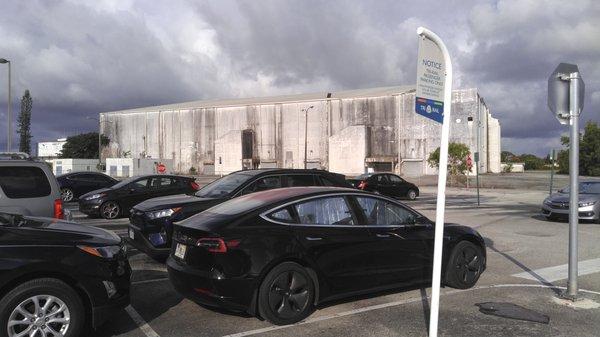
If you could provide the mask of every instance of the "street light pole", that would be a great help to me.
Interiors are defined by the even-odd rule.
[[[308,123],[307,119],[308,115],[308,111],[313,108],[315,107],[311,105],[310,107],[301,110],[305,112],[305,124],[304,147],[304,169],[307,169],[307,131]]]
[[[12,128],[11,126],[12,122],[11,117],[12,113],[11,98],[11,63],[8,59],[0,58],[0,64],[8,64],[8,98],[7,121],[7,152],[10,152],[12,147]]]

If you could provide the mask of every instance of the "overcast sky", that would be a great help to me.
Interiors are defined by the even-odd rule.
[[[73,1],[44,0],[40,1],[3,0],[0,12],[0,57],[11,59],[13,70],[13,117],[15,121],[23,91],[29,88],[34,99],[32,128],[35,142],[49,140],[97,129],[97,123],[85,117],[95,117],[102,111],[202,99],[261,96],[415,84],[417,40],[415,29],[422,24],[437,32],[445,41],[452,56],[456,76],[453,88],[477,87],[502,127],[502,149],[518,153],[545,155],[551,147],[560,148],[559,136],[568,130],[556,121],[546,106],[547,78],[559,62],[578,63],[586,85],[585,106],[581,121],[600,120],[600,1],[466,1],[460,0],[420,1],[261,1],[156,1],[115,0]],[[0,148],[4,151],[6,140],[6,65],[0,65]],[[18,139],[15,133],[13,146],[17,147]]]

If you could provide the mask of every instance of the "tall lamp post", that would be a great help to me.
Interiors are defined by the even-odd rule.
[[[102,122],[99,118],[91,117],[90,118],[89,116],[85,118],[89,120],[94,120],[98,122],[98,149],[99,155],[98,153],[99,165],[101,165],[102,164],[101,159],[101,135],[102,135],[100,131],[101,131],[101,122]],[[112,121],[108,121],[106,120],[103,122],[112,123]]]
[[[8,98],[7,121],[7,152],[11,152],[12,142],[12,130],[11,126],[12,122],[11,117],[12,113],[11,98],[11,63],[8,59],[0,58],[0,64],[8,64]]]
[[[304,169],[307,169],[307,138],[308,116],[308,112],[309,110],[315,108],[312,105],[307,108],[302,109],[302,110],[305,114],[305,124],[304,151]]]

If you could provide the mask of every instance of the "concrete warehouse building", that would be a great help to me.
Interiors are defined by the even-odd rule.
[[[303,168],[305,159],[308,168],[321,168],[349,175],[355,175],[370,171],[394,171],[405,176],[418,176],[437,172],[427,164],[427,158],[440,144],[441,125],[414,113],[415,95],[414,85],[271,97],[199,101],[100,113],[101,132],[112,141],[102,152],[102,158],[118,157],[128,154],[134,158],[172,159],[174,172],[187,173],[193,166],[199,174],[225,174],[245,168]],[[500,172],[500,126],[497,119],[492,118],[489,109],[476,89],[453,90],[450,141],[465,143],[474,152],[480,152],[480,172]]]

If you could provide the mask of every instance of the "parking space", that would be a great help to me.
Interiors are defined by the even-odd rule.
[[[594,317],[600,317],[600,308],[574,309],[556,303],[556,295],[566,283],[566,272],[561,276],[561,266],[567,263],[568,233],[568,222],[548,222],[538,215],[545,192],[525,190],[482,190],[480,207],[476,206],[475,190],[448,189],[446,221],[458,223],[476,228],[485,237],[488,249],[488,267],[475,288],[464,290],[442,289],[440,320],[440,335],[453,336],[473,336],[524,335],[534,336],[565,335],[592,336],[600,324]],[[132,249],[129,259],[133,268],[131,307],[116,314],[112,320],[95,332],[94,336],[285,336],[398,336],[426,336],[428,323],[428,285],[346,300],[321,306],[306,321],[292,326],[278,327],[252,317],[203,307],[178,295],[168,281],[165,266]],[[588,263],[579,281],[583,297],[600,303],[600,267],[597,260],[600,256],[600,224],[584,223],[580,225],[580,261]],[[543,324],[502,318],[483,314],[475,304],[486,302],[510,302],[550,316],[550,324]],[[109,221],[87,218],[75,212],[75,221],[111,230],[122,236],[126,235],[127,219]],[[435,212],[435,187],[424,187],[420,199],[406,202],[433,219]]]

